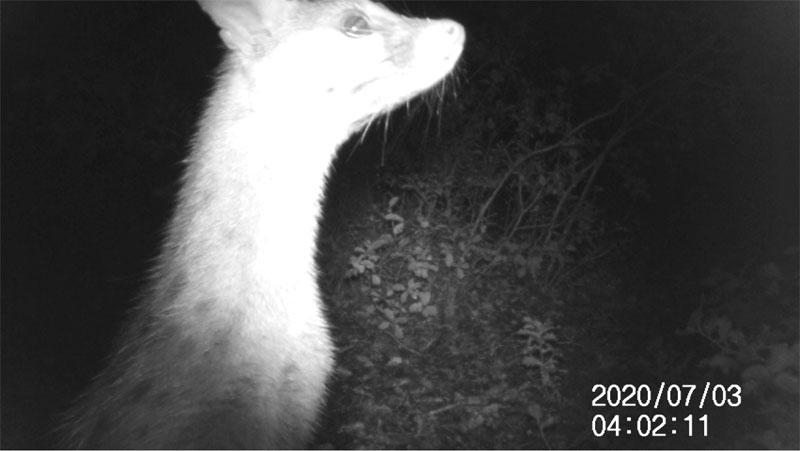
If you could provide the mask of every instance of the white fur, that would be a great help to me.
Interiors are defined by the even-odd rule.
[[[289,448],[307,445],[323,400],[326,380],[333,367],[333,350],[316,284],[315,236],[326,171],[338,145],[375,117],[433,85],[453,67],[463,46],[463,28],[451,21],[428,21],[404,18],[366,0],[320,3],[274,0],[232,1],[200,2],[219,27],[230,52],[199,128],[176,208],[152,282],[120,340],[117,353],[71,413],[64,427],[67,445],[104,448]],[[349,14],[362,14],[370,27],[357,37],[342,28]]]

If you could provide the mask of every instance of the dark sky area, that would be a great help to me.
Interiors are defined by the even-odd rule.
[[[0,7],[2,158],[2,267],[3,447],[47,446],[48,440],[42,432],[97,368],[107,348],[95,346],[96,336],[76,326],[64,331],[62,323],[81,324],[81,315],[121,315],[100,299],[131,297],[155,247],[178,166],[222,52],[215,28],[194,2],[1,2]],[[640,250],[661,270],[700,272],[716,265],[736,265],[768,259],[798,244],[799,214],[798,2],[676,2],[667,4],[644,2],[452,2],[391,2],[395,9],[419,15],[450,17],[465,24],[468,38],[458,80],[462,88],[481,67],[475,48],[514,36],[516,51],[530,77],[547,81],[560,67],[574,72],[587,65],[605,64],[641,83],[671,64],[655,55],[631,61],[612,44],[630,38],[623,27],[639,7],[648,21],[657,16],[653,8],[722,26],[735,38],[719,49],[723,74],[707,73],[709,85],[719,79],[731,83],[731,109],[712,111],[709,102],[674,99],[686,145],[662,151],[645,166],[651,200],[632,207],[617,204],[621,213],[638,217]],[[655,20],[647,38],[660,44],[703,39]],[[123,279],[107,288],[96,288],[95,281],[112,273]],[[113,336],[116,323],[111,322],[100,336]],[[150,194],[166,186],[163,198]],[[76,313],[71,304],[88,304]]]

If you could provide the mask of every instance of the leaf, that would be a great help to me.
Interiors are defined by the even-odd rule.
[[[396,356],[390,359],[388,363],[387,361],[387,366],[391,367],[401,365],[403,361],[402,357]]]
[[[516,331],[515,334],[526,336],[534,336],[538,335],[532,328],[527,325],[522,328]]]
[[[540,366],[540,360],[532,356],[524,356],[522,360],[522,365],[526,367],[533,367]]]
[[[423,309],[422,314],[427,318],[429,318],[434,317],[438,315],[438,309],[434,306],[428,306]]]
[[[381,310],[385,317],[390,321],[394,321],[395,319],[395,312],[392,310],[387,308]]]
[[[527,412],[537,423],[541,422],[543,415],[543,411],[541,407],[538,403],[534,402],[528,406]]]
[[[383,234],[375,241],[368,245],[368,251],[374,251],[384,246],[384,245],[392,243],[394,240],[393,236],[389,234]]]
[[[482,407],[481,410],[482,414],[486,416],[491,417],[497,416],[500,410],[501,406],[499,403],[492,403]]]
[[[404,217],[403,219],[400,215],[393,213],[389,213],[385,215],[384,214],[384,219],[389,221],[393,221],[400,222],[400,223],[404,222]]]
[[[373,274],[371,278],[371,282],[373,286],[377,286],[381,285],[381,278],[377,274]]]
[[[438,273],[439,266],[432,263],[420,261],[413,260],[409,262],[408,269],[409,271],[426,270],[431,270]]]
[[[391,198],[389,202],[389,209],[390,209],[396,205],[399,200],[399,196],[395,196]]]
[[[420,292],[419,295],[421,301],[423,305],[427,305],[430,303],[431,297],[431,293],[429,292]]]
[[[454,263],[454,258],[451,252],[446,252],[445,257],[445,266],[448,267],[452,267]]]

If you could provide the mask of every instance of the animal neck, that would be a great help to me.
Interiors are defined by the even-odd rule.
[[[206,295],[192,299],[225,299],[227,309],[228,298],[247,299],[247,291],[260,292],[265,290],[282,293],[314,286],[314,260],[316,232],[326,173],[335,150],[348,135],[348,124],[335,114],[330,99],[321,98],[313,99],[303,90],[292,90],[262,78],[255,84],[246,68],[228,64],[201,122],[193,150],[187,162],[187,171],[165,250],[174,267],[180,268],[187,286]],[[316,302],[316,295],[292,296],[292,302]]]

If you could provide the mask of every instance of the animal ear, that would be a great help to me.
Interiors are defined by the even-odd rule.
[[[256,57],[261,56],[265,53],[272,35],[279,25],[288,20],[295,2],[290,0],[198,0],[201,7],[212,19],[220,29],[220,36],[227,47],[233,51],[241,53],[249,57]]]

